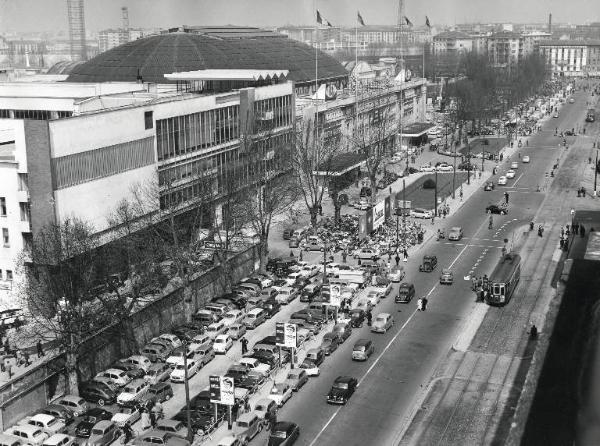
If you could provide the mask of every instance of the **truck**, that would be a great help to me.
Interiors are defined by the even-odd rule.
[[[362,270],[358,269],[352,269],[350,270],[340,270],[338,274],[338,278],[342,281],[348,281],[348,283],[355,283],[361,286],[363,286],[368,282],[368,278],[366,272]]]

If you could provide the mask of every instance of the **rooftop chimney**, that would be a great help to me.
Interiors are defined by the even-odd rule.
[[[552,33],[552,13],[549,14],[548,29],[548,33]]]

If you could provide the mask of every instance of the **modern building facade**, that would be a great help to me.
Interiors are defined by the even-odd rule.
[[[544,42],[540,44],[540,52],[545,58],[551,70],[553,76],[568,77],[581,77],[587,75],[589,50],[588,44],[584,41],[554,40]],[[590,46],[592,50],[591,54],[595,61],[597,61],[596,51],[597,46],[590,42]],[[594,62],[596,68],[598,62]]]
[[[87,60],[86,43],[85,23],[84,0],[67,0],[67,7],[70,45],[71,55],[71,60],[74,61]]]
[[[447,31],[438,34],[433,37],[433,49],[434,55],[459,55],[473,50],[474,39],[471,35],[458,31]]]
[[[521,35],[517,33],[509,31],[502,31],[500,32],[494,33],[488,37],[487,46],[487,51],[490,62],[495,66],[505,68],[509,68],[512,66],[516,66],[521,58],[523,49],[521,43]]]

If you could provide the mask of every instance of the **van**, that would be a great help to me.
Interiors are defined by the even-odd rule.
[[[204,309],[209,311],[216,315],[218,317],[217,318],[221,319],[225,313],[229,310],[228,306],[220,304],[212,303],[211,304],[207,304]]]
[[[149,383],[144,379],[136,379],[124,387],[122,392],[117,398],[117,402],[119,405],[123,405],[135,400],[137,401],[141,400],[143,396],[145,396],[148,391],[149,387]]]
[[[265,420],[271,419],[273,415],[277,413],[278,408],[277,403],[272,399],[268,398],[264,398],[259,400],[256,404],[254,408],[254,413],[258,414],[258,417]]]
[[[208,310],[202,309],[196,312],[192,317],[193,321],[197,322],[204,326],[206,326],[218,320],[218,318],[215,314]]]
[[[226,331],[226,328],[223,322],[215,322],[206,327],[206,334],[212,339],[216,338],[216,336],[220,335]]]
[[[352,355],[352,360],[366,361],[371,355],[374,351],[374,346],[371,340],[365,339],[359,339],[355,344],[353,348]]]
[[[91,434],[89,438],[85,443],[97,446],[101,446],[108,445],[112,443],[120,436],[121,432],[117,425],[113,421],[107,420],[102,420],[97,423],[92,427]]]
[[[253,329],[257,327],[263,323],[266,319],[266,315],[265,311],[261,308],[255,308],[250,310],[246,316],[243,320],[244,325],[249,329]]]

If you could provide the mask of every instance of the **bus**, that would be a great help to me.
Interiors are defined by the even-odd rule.
[[[595,109],[590,109],[587,111],[586,122],[595,122]]]
[[[520,271],[521,257],[515,253],[508,253],[502,257],[493,272],[490,278],[490,283],[489,290],[486,296],[486,303],[490,305],[504,305],[508,303],[512,296],[520,279]]]

